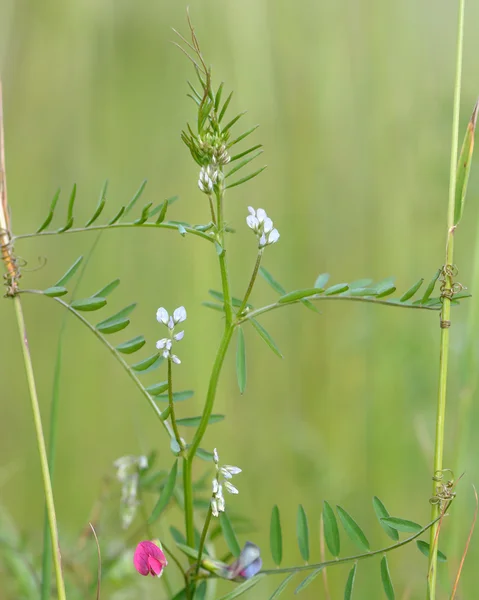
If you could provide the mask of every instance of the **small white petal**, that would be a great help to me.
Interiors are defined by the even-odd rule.
[[[174,335],[173,337],[175,341],[181,341],[183,339],[185,331],[181,331]]]
[[[165,358],[169,358],[170,354],[169,350],[165,350],[162,354],[163,357]]]
[[[218,489],[215,496],[216,496],[217,499],[219,499],[223,498],[223,488],[222,484],[219,484],[218,487]]]
[[[222,497],[217,500],[217,505],[219,513],[220,512],[224,512],[225,510],[225,502],[224,497]]]
[[[248,206],[248,210],[252,216],[256,216],[256,212],[254,208],[250,206]]]
[[[269,233],[273,228],[273,221],[268,217],[264,219],[263,230],[265,233]]]
[[[171,359],[173,362],[173,363],[177,364],[181,364],[181,361],[178,356],[174,355],[171,355]]]
[[[248,215],[246,218],[247,225],[253,230],[256,231],[259,225],[258,219],[254,216],[252,215]]]
[[[268,238],[268,244],[272,244],[277,242],[280,237],[280,235],[277,229],[274,229],[269,233]]]
[[[256,214],[257,218],[260,223],[264,222],[268,217],[267,218],[267,214],[265,210],[261,208],[259,208],[258,210],[257,208]]]
[[[230,479],[232,478],[232,474],[226,469],[223,466],[220,470],[222,474],[225,479]]]
[[[157,320],[162,323],[166,325],[168,322],[169,317],[168,313],[165,308],[161,307],[157,310],[156,316]]]
[[[214,517],[218,517],[219,516],[217,500],[213,499],[211,501],[211,506],[212,514]]]
[[[268,244],[265,234],[264,233],[260,236],[259,243],[259,248],[263,248],[264,247]]]
[[[174,327],[174,323],[173,316],[170,316],[167,325],[170,330],[172,330]]]
[[[215,477],[212,482],[212,491],[213,495],[216,495],[218,491],[218,485],[219,487],[218,481]]]
[[[169,340],[168,338],[163,338],[159,340],[158,340],[156,344],[156,348],[159,350],[166,348]]]
[[[175,324],[185,321],[187,317],[186,308],[185,310],[184,306],[179,306],[181,307],[176,308],[173,314],[173,319]]]
[[[226,481],[224,484],[225,487],[228,492],[232,494],[238,494],[239,492],[237,488],[230,483],[231,482]]]
[[[214,448],[213,455],[214,460],[215,464],[218,464],[219,462],[219,456],[216,448]]]
[[[238,467],[229,465],[225,465],[224,464],[223,469],[229,472],[232,476],[235,475],[236,475],[242,472],[242,469]]]

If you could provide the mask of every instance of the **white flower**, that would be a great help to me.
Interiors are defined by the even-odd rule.
[[[186,310],[184,306],[180,306],[174,310],[173,316],[173,320],[175,325],[186,320],[187,316]]]
[[[228,481],[225,481],[224,485],[227,491],[232,494],[238,494],[239,492],[239,490]]]
[[[216,469],[216,473],[212,483],[212,498],[211,502],[212,512],[213,516],[218,516],[219,512],[224,512],[225,508],[225,500],[223,494],[223,485],[230,494],[239,494],[238,490],[230,481],[234,475],[241,473],[241,468],[230,465],[219,466],[219,457],[216,447],[213,452],[213,457]]]
[[[157,310],[157,320],[168,327],[169,331],[169,337],[160,339],[156,343],[156,348],[161,351],[164,358],[170,359],[176,364],[180,364],[181,362],[177,356],[171,353],[173,342],[178,342],[182,340],[184,336],[184,330],[174,334],[174,330],[176,325],[186,320],[187,316],[186,310],[184,306],[180,306],[174,310],[173,314],[170,316],[165,308],[161,307]]]
[[[136,514],[137,508],[140,503],[138,498],[139,472],[148,467],[148,459],[144,456],[124,456],[114,461],[114,466],[117,470],[116,475],[117,480],[121,483],[121,492],[120,511],[122,522],[123,529],[127,529],[132,522]]]
[[[165,308],[161,307],[157,310],[157,312],[156,317],[158,321],[166,325],[167,325],[169,317],[168,313]]]
[[[260,249],[277,242],[280,236],[278,230],[274,228],[273,222],[267,215],[266,210],[259,208],[256,210],[250,206],[248,208],[249,214],[246,218],[247,225],[254,231],[258,239],[258,245]]]

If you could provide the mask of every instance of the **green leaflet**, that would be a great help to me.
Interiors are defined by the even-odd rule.
[[[394,517],[389,517],[385,518],[381,518],[381,521],[400,532],[411,533],[416,533],[422,529],[422,526],[412,521]]]
[[[352,517],[341,507],[337,505],[337,510],[339,518],[348,536],[354,544],[355,543],[362,551],[369,552],[370,550],[370,546],[368,541],[365,535],[362,530]]]
[[[389,600],[395,600],[395,595],[394,590],[389,571],[388,563],[386,555],[384,555],[381,561],[380,566],[381,578],[384,590],[388,599]]]
[[[353,567],[351,569],[349,573],[345,588],[344,596],[344,600],[351,600],[352,596],[353,589],[355,581],[356,574],[357,568],[357,563],[355,563]]]
[[[246,354],[244,336],[243,330],[240,326],[238,329],[237,351],[236,356],[236,368],[237,380],[240,393],[243,394],[245,390],[246,384]]]
[[[187,400],[194,395],[194,390],[185,390],[183,391],[173,392],[173,402],[179,402]],[[160,401],[169,401],[168,393],[159,393],[155,399],[155,400]]]
[[[111,282],[102,288],[92,296],[96,297],[105,297],[110,294],[117,288],[120,283],[120,279],[116,279]]]
[[[330,275],[329,273],[321,273],[317,278],[314,285],[315,288],[320,288],[324,289],[328,281],[329,281]]]
[[[240,555],[241,549],[232,525],[230,520],[226,512],[221,512],[219,516],[220,521],[223,534],[228,547],[234,557],[238,557]]]
[[[278,294],[282,295],[286,294],[286,291],[280,283],[276,281],[270,273],[261,265],[259,268],[259,273],[265,280]]]
[[[57,204],[60,194],[61,190],[59,189],[58,189],[55,194],[53,198],[51,203],[49,212],[45,220],[42,224],[37,230],[37,233],[41,233],[43,231],[48,227],[52,220],[54,215],[55,208]]]
[[[428,558],[429,558],[430,547],[429,543],[422,540],[416,540],[416,544],[418,548],[418,549],[422,554]],[[442,551],[438,550],[437,553],[437,558],[439,562],[445,562],[447,561],[447,557]]]
[[[153,365],[160,357],[161,359],[160,353],[154,353],[156,354],[150,356],[143,360],[131,366],[132,369],[136,371],[144,371]]]
[[[315,570],[298,585],[294,592],[296,594],[297,594],[304,589],[320,574],[323,569],[323,567],[319,567],[319,568]]]
[[[405,292],[400,298],[400,302],[404,302],[412,298],[422,285],[424,281],[424,278],[422,278],[418,281]]]
[[[176,482],[178,471],[178,459],[174,463],[164,487],[148,521],[149,524],[153,524],[159,517],[163,511],[167,506],[173,494]]]
[[[382,502],[376,495],[373,499],[373,507],[379,522],[381,526],[386,533],[393,541],[397,542],[399,539],[399,535],[397,530],[389,526],[383,519],[390,517],[389,513],[386,508]]]
[[[76,300],[71,303],[72,308],[78,311],[84,311],[89,312],[98,310],[105,306],[107,302],[105,298],[97,297],[85,298],[87,299]]]
[[[130,320],[125,318],[119,318],[115,320],[108,319],[106,322],[97,324],[96,328],[103,334],[112,334],[120,331],[126,328],[130,324]]]
[[[217,600],[232,600],[240,596],[247,591],[258,584],[265,576],[260,574],[252,578],[247,580],[238,586],[233,590],[227,594]]]
[[[471,118],[468,124],[466,133],[458,160],[456,175],[455,201],[454,212],[454,225],[458,226],[463,214],[471,165],[474,146],[474,138],[479,106],[479,100],[475,105]]]
[[[146,178],[142,183],[139,188],[130,201],[122,213],[122,216],[127,216],[129,213],[133,208],[141,196],[142,195],[147,183],[147,182]]]
[[[271,554],[274,562],[278,567],[282,561],[282,532],[280,520],[280,516],[279,509],[277,505],[275,505],[272,510],[270,526],[270,544]]]
[[[176,419],[177,425],[182,426],[192,427],[196,427],[200,424],[202,417],[198,416],[196,417],[189,417]],[[208,424],[212,424],[220,422],[225,419],[225,415],[219,414],[211,414],[208,420]]]
[[[230,184],[225,186],[225,189],[229,189],[240,185],[249,181],[257,176],[266,169],[266,166],[263,166],[263,167],[252,173]]]
[[[344,283],[340,283],[330,287],[325,290],[324,295],[333,295],[348,291],[349,288],[348,284]]]
[[[294,577],[295,573],[290,573],[281,583],[270,598],[268,599],[271,600],[276,600],[281,594],[285,589],[293,577]]]
[[[131,354],[139,350],[145,345],[146,341],[143,336],[138,336],[134,338],[116,346],[116,350],[124,354]]]
[[[307,519],[305,511],[302,505],[299,505],[297,515],[297,536],[298,546],[302,557],[306,563],[309,559],[309,531]]]
[[[73,215],[74,203],[75,203],[77,188],[76,184],[74,184],[72,190],[69,201],[67,216],[66,222],[64,226],[58,230],[58,234],[66,231],[72,227],[74,222]]]
[[[92,216],[85,225],[86,228],[90,227],[98,218],[101,214],[103,210],[106,203],[106,194],[108,186],[108,180],[106,180],[103,186],[100,196],[98,204]]]
[[[53,286],[43,291],[43,294],[50,297],[59,297],[67,294],[68,290],[64,287],[60,286]]]
[[[324,501],[323,506],[323,515],[324,537],[329,550],[334,557],[338,557],[340,553],[340,536],[336,517],[333,510],[327,501]]]
[[[97,329],[102,330],[102,328],[108,327],[110,325],[119,321],[119,320],[123,320],[134,310],[137,305],[136,303],[132,303],[106,319],[100,322],[96,325]]]
[[[156,396],[168,390],[169,385],[167,381],[157,383],[149,386],[145,388],[147,392],[153,396]]]
[[[80,256],[69,268],[63,276],[55,283],[53,287],[62,287],[74,276],[78,269],[83,259],[83,256]]]
[[[421,300],[422,304],[426,303],[429,299],[435,287],[437,279],[438,279],[441,272],[441,268],[437,270],[437,271],[428,285],[424,294]]]
[[[280,297],[278,300],[279,303],[285,303],[294,302],[303,298],[320,294],[325,290],[317,288],[309,288],[307,289],[297,290],[288,293]]]
[[[281,358],[284,358],[281,352],[271,336],[266,330],[259,322],[254,319],[249,319],[251,324],[261,337],[275,354]]]

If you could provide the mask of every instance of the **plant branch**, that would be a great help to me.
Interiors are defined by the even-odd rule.
[[[263,254],[263,248],[259,249],[253,272],[251,277],[244,297],[240,307],[236,314],[241,315],[247,305],[248,300],[252,292],[257,276],[261,262]]]
[[[181,439],[176,421],[174,401],[173,394],[172,369],[172,360],[169,356],[167,360],[168,366],[168,390],[169,408],[170,416],[174,437],[180,449],[183,451],[184,445]]]
[[[201,560],[205,544],[206,538],[211,521],[212,517],[212,509],[210,504],[205,521],[202,532],[199,545],[197,562],[195,571],[195,575],[197,576],[201,565]]]
[[[455,225],[454,220],[456,185],[456,175],[458,151],[459,123],[461,87],[463,47],[464,18],[465,0],[459,0],[458,17],[458,28],[453,113],[450,172],[446,254],[444,272],[445,290],[451,290],[453,285],[452,276]],[[451,312],[451,298],[444,294],[440,320],[441,324],[439,382],[436,422],[436,431],[433,470],[434,477],[443,470],[443,459],[447,386],[450,318]],[[427,583],[427,600],[435,600],[436,594],[437,564],[437,533],[438,525],[436,524],[431,528],[430,537],[430,550]],[[431,520],[435,520],[439,513],[440,509],[439,505],[433,503],[431,511]],[[433,484],[433,497],[436,493],[436,480]]]
[[[297,572],[320,569],[358,560],[361,560],[373,557],[381,554],[390,552],[408,544],[418,538],[425,532],[436,524],[441,518],[442,518],[442,514],[440,517],[429,523],[413,535],[397,543],[378,550],[343,558],[339,558],[332,560],[313,564],[309,564],[296,567],[277,568],[266,570],[262,570],[259,574],[271,575]]]
[[[23,239],[56,235],[63,235],[88,231],[98,231],[114,229],[135,228],[137,229],[142,228],[164,229],[173,230],[178,232],[178,225],[174,223],[165,222],[158,224],[151,222],[146,222],[140,225],[132,222],[128,223],[121,222],[110,225],[106,224],[102,225],[94,225],[87,227],[81,227],[68,229],[65,231],[44,231],[17,235],[12,238],[14,242],[18,240]],[[211,242],[215,241],[214,237],[211,236],[204,232],[189,226],[184,225],[184,230],[189,234],[198,236]]]

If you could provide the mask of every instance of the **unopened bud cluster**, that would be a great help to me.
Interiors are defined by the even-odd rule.
[[[216,469],[215,477],[212,482],[212,493],[211,508],[213,516],[218,517],[220,512],[225,512],[225,500],[223,494],[223,486],[230,494],[239,494],[238,490],[230,481],[234,475],[241,473],[241,469],[237,467],[229,465],[219,466],[219,457],[216,448],[214,450],[214,461]]]

